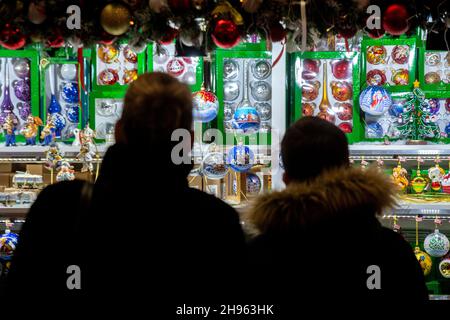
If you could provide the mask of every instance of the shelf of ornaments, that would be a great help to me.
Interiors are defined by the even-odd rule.
[[[387,157],[387,159],[397,156],[402,156],[411,157],[411,159],[416,159],[419,155],[422,159],[427,157],[434,158],[437,156],[450,156],[450,144],[436,144],[416,145],[409,145],[397,143],[388,144],[374,143],[369,144],[367,142],[363,143],[357,143],[349,146],[350,154],[353,158],[358,158],[363,157],[367,160],[375,160],[381,157]]]
[[[44,161],[46,156],[46,152],[49,150],[49,146],[42,146],[38,145],[34,146],[28,146],[22,145],[6,147],[3,143],[0,146],[0,162],[35,162],[39,163]],[[66,159],[70,162],[77,162],[76,157],[80,150],[80,146],[73,146],[69,144],[61,143],[56,143],[59,149],[62,153],[65,159]],[[110,145],[106,144],[97,144],[97,150],[100,158],[104,158],[103,157],[106,151]]]

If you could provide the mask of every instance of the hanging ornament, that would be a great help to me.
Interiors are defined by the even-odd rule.
[[[126,61],[130,63],[135,64],[137,63],[137,54],[132,50],[130,46],[127,45],[123,50],[123,54]]]
[[[401,4],[393,4],[389,5],[383,14],[382,23],[383,28],[388,33],[392,35],[398,36],[403,34],[408,31],[409,27],[408,21],[409,17],[409,14],[405,6]]]
[[[409,55],[409,48],[408,46],[396,45],[393,49],[391,53],[391,56],[394,62],[398,64],[405,64],[407,61],[408,63]]]
[[[392,104],[392,100],[387,90],[382,87],[378,86],[369,86],[361,92],[359,100],[361,109],[368,114],[376,116],[380,116],[386,112]]]
[[[30,67],[28,59],[22,58],[21,58],[14,61],[13,64],[14,74],[15,72],[16,76],[22,79],[28,78],[30,75]]]
[[[194,121],[205,123],[207,123],[215,119],[217,116],[219,108],[219,102],[217,96],[213,93],[203,88],[201,90],[193,93],[193,115]]]
[[[258,195],[261,190],[261,180],[258,175],[251,173],[247,173],[246,178],[246,192],[247,196],[254,196]]]
[[[131,18],[131,14],[128,8],[124,5],[118,2],[114,2],[106,5],[103,9],[101,13],[100,20],[101,25],[105,31],[112,35],[117,36],[122,35],[127,32],[130,26]]]
[[[72,123],[79,123],[79,106],[77,105],[69,105],[68,107],[67,105],[66,111],[67,119]]]
[[[1,45],[5,48],[11,50],[16,50],[21,48],[25,46],[26,42],[26,38],[20,30],[19,28],[8,23],[3,26],[0,32],[0,45]]]
[[[204,158],[201,164],[201,171],[203,175],[209,179],[218,180],[223,179],[227,175],[229,170],[229,166],[226,162],[226,158],[224,154],[220,152],[209,152]]]
[[[205,9],[207,5],[207,0],[191,0],[191,4],[194,9],[200,11]]]
[[[401,166],[401,165],[400,161],[397,166],[398,167],[393,168],[392,178],[395,184],[399,187],[401,191],[405,191],[409,184],[409,182],[407,178],[407,170]]]
[[[354,37],[357,31],[355,24],[352,20],[351,15],[347,14],[343,15],[340,15],[338,19],[336,28],[339,35],[346,39],[347,43],[348,39]],[[349,50],[348,45],[346,42],[347,51]]]
[[[169,61],[167,65],[167,72],[173,76],[178,77],[182,75],[185,70],[185,65],[182,59],[178,58],[174,58]]]
[[[316,108],[316,104],[314,103],[302,103],[302,115],[305,116],[313,116]]]
[[[233,147],[229,150],[227,158],[227,162],[234,171],[239,172],[246,172],[251,169],[254,163],[254,155],[252,150],[248,146],[244,146],[241,141],[238,145]]]
[[[446,174],[445,174],[442,179],[442,189],[444,193],[450,194],[450,172]]]
[[[244,10],[249,13],[256,13],[261,6],[263,0],[242,0],[241,2]]]
[[[238,28],[236,24],[231,20],[220,19],[216,22],[213,28],[211,35],[213,41],[217,47],[227,49],[231,48],[237,45],[240,41],[240,33]]]
[[[109,68],[100,72],[100,73],[98,76],[99,83],[102,85],[114,85],[119,80],[119,76],[117,71],[111,68]]]
[[[302,78],[306,80],[311,80],[318,76],[320,66],[320,62],[319,60],[305,59],[302,64],[303,65]]]
[[[425,64],[429,66],[436,66],[440,65],[441,61],[440,62],[441,57],[439,53],[432,52],[428,52],[426,53],[425,54]]]
[[[64,83],[60,91],[62,100],[67,103],[71,103],[74,104],[79,102],[79,92],[77,83],[71,82],[67,82],[65,83]]]
[[[443,259],[439,264],[439,270],[441,274],[444,278],[450,278],[450,256],[448,256],[444,258]]]
[[[18,236],[16,233],[10,232],[8,229],[5,233],[0,236],[0,259],[5,260],[11,260],[18,243]]]
[[[442,184],[441,186],[443,176],[445,175],[445,171],[438,165],[440,164],[436,164],[436,166],[429,169],[428,171],[428,175],[431,181],[431,189],[434,191],[440,191]]]
[[[281,24],[280,22],[276,21],[274,22],[272,22],[269,26],[269,35],[272,42],[279,42],[283,41],[286,37],[286,33],[287,34],[285,29]]]
[[[333,74],[336,79],[343,80],[348,78],[351,76],[352,70],[351,62],[348,60],[334,60],[331,64],[331,70]]]
[[[433,84],[438,83],[441,81],[441,78],[438,72],[429,72],[425,74],[425,83],[429,84]]]
[[[391,79],[394,84],[399,85],[408,85],[409,83],[409,73],[407,69],[398,69],[392,74],[392,78]]]
[[[119,52],[116,47],[115,47],[111,45],[100,45],[97,51],[99,59],[105,63],[108,64],[115,62],[118,58]]]
[[[38,25],[43,23],[46,19],[47,18],[45,1],[41,0],[39,1],[30,3],[28,9],[28,20],[34,24]]]
[[[70,81],[75,79],[77,75],[77,66],[74,64],[63,64],[60,68],[60,76],[65,80]]]
[[[416,247],[414,252],[417,260],[418,260],[422,270],[425,276],[429,275],[431,271],[432,265],[432,261],[429,255],[426,253],[422,251],[421,251],[419,247]]]
[[[135,69],[129,69],[131,70],[125,69],[125,70],[123,74],[123,79],[122,77],[123,83],[124,84],[129,84],[134,81],[138,78],[138,74],[137,69],[133,68]]]
[[[412,179],[411,184],[413,191],[417,194],[421,194],[424,190],[426,187],[428,183],[426,179],[421,175],[420,162],[421,162],[418,158],[417,164],[417,168],[416,175],[417,176]]]
[[[386,56],[387,52],[385,47],[383,46],[369,46],[367,49],[366,54],[366,58],[368,63],[375,65],[381,64],[385,64],[386,62]]]
[[[348,121],[352,119],[353,117],[353,108],[352,104],[348,103],[336,103],[335,107],[334,109],[336,114],[341,121]]]
[[[22,101],[30,101],[31,96],[29,80],[25,79],[20,79],[22,80],[16,80],[13,82],[13,86],[14,92],[17,98]]]
[[[352,86],[349,82],[345,81],[332,81],[331,84],[332,94],[335,99],[339,101],[345,101],[351,99],[351,98],[353,94]]]
[[[341,123],[337,126],[345,133],[351,133],[352,131],[352,127],[351,123],[345,122]]]
[[[376,69],[375,69],[368,71],[366,77],[366,81],[369,86],[381,86],[385,84],[387,80],[386,76],[384,71]]]
[[[320,85],[321,85],[319,81],[305,81],[302,86],[302,100],[306,101],[310,101],[314,100],[318,97]]]
[[[149,6],[152,11],[156,13],[161,13],[161,12],[169,9],[168,5],[167,0],[149,0]]]
[[[438,229],[435,229],[434,233],[428,235],[425,239],[424,244],[424,248],[427,253],[431,256],[434,257],[441,257],[445,255],[449,252],[450,244],[448,239],[444,234],[440,233]]]

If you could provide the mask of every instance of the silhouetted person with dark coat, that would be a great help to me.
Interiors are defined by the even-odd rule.
[[[25,223],[11,272],[10,288],[18,294],[25,291],[30,296],[41,294],[56,297],[67,294],[65,278],[61,274],[69,261],[81,265],[83,281],[79,295],[97,308],[109,312],[119,309],[131,312],[146,311],[150,317],[160,311],[163,318],[172,318],[178,305],[189,304],[223,303],[240,292],[236,286],[241,282],[238,273],[244,259],[245,243],[237,212],[215,197],[189,187],[187,178],[192,164],[175,164],[172,159],[172,149],[179,141],[171,142],[172,132],[177,129],[192,130],[192,99],[188,87],[169,75],[161,73],[143,74],[130,85],[125,97],[123,114],[116,126],[116,145],[109,148],[103,160],[100,175],[94,187],[88,210],[81,213],[74,208],[82,186],[79,182],[52,185],[44,191],[30,211],[29,220]],[[47,263],[48,255],[55,264],[48,273],[42,265]],[[69,220],[81,220],[81,228],[70,229],[74,226]],[[63,217],[64,227],[59,231],[61,225],[57,215]],[[191,147],[191,139],[184,141],[186,147]],[[47,237],[42,233],[49,229]],[[61,241],[61,233],[66,233]],[[62,251],[64,259],[59,258]],[[33,270],[37,265],[39,272]]]
[[[253,289],[256,300],[280,304],[285,313],[300,314],[309,308],[315,309],[316,314],[332,310],[337,313],[354,312],[357,306],[368,304],[382,308],[405,302],[414,306],[427,300],[427,290],[421,269],[410,245],[398,234],[382,226],[377,218],[383,211],[394,206],[397,191],[387,175],[377,168],[360,169],[350,167],[347,137],[335,126],[319,118],[305,117],[292,125],[287,131],[282,141],[281,152],[285,170],[283,178],[288,188],[261,196],[249,215],[249,221],[260,233],[250,243],[251,272],[253,277]],[[328,309],[332,305],[340,305],[340,310]],[[379,282],[373,268],[379,268]],[[376,310],[366,309],[371,312]]]

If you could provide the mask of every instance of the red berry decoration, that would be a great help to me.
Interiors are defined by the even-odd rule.
[[[351,66],[350,61],[346,60],[336,60],[332,62],[331,67],[332,72],[335,78],[340,79],[340,80],[349,78],[351,74],[352,69]]]
[[[368,85],[376,85],[378,86],[383,85],[386,83],[387,79],[385,74],[383,71],[376,69],[368,71],[366,77],[366,81]]]
[[[388,6],[386,10],[383,15],[382,25],[386,32],[392,35],[397,35],[395,36],[401,35],[408,31],[409,27],[408,20],[409,16],[410,16],[405,6],[400,4],[393,4]]]
[[[26,42],[26,38],[25,37],[20,30],[20,29],[10,24],[6,24],[0,33],[0,44],[5,48],[11,50],[16,50],[21,48],[25,46]]]
[[[352,125],[350,123],[346,122],[339,124],[338,128],[339,127],[344,133],[351,133],[352,131]]]
[[[240,41],[240,34],[239,30],[237,26],[233,21],[229,20],[222,19],[217,21],[213,29],[211,37],[216,46],[226,49],[231,48],[237,45]]]

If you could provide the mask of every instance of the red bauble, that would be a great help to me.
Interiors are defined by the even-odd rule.
[[[50,37],[46,40],[46,46],[52,48],[59,48],[65,45],[64,39],[61,33],[61,32],[55,30],[55,31],[52,32]]]
[[[25,37],[20,30],[20,29],[16,27],[9,24],[6,24],[0,32],[0,44],[7,49],[12,50],[16,50],[21,48],[25,46],[26,42],[26,38]]]
[[[239,30],[237,26],[233,21],[229,20],[222,19],[217,21],[213,29],[211,36],[216,46],[226,49],[231,48],[237,45],[240,41],[240,34]]]
[[[408,31],[409,27],[408,20],[409,14],[405,6],[400,4],[391,4],[386,10],[383,15],[382,25],[384,29],[388,33],[392,35],[401,35]]]
[[[178,30],[175,29],[170,27],[167,27],[166,31],[165,31],[163,36],[161,37],[160,42],[161,44],[166,45],[170,44],[174,41],[178,34]]]
[[[276,22],[275,22],[271,24],[269,28],[270,37],[273,42],[279,42],[285,39],[286,35],[286,31],[281,24],[282,23]]]
[[[331,65],[332,72],[335,78],[338,79],[346,79],[350,77],[352,70],[351,66],[350,61],[346,60],[338,60],[332,62],[332,67]]]
[[[352,131],[352,125],[350,123],[344,122],[340,124],[339,125],[338,127],[345,133],[351,133]]]

